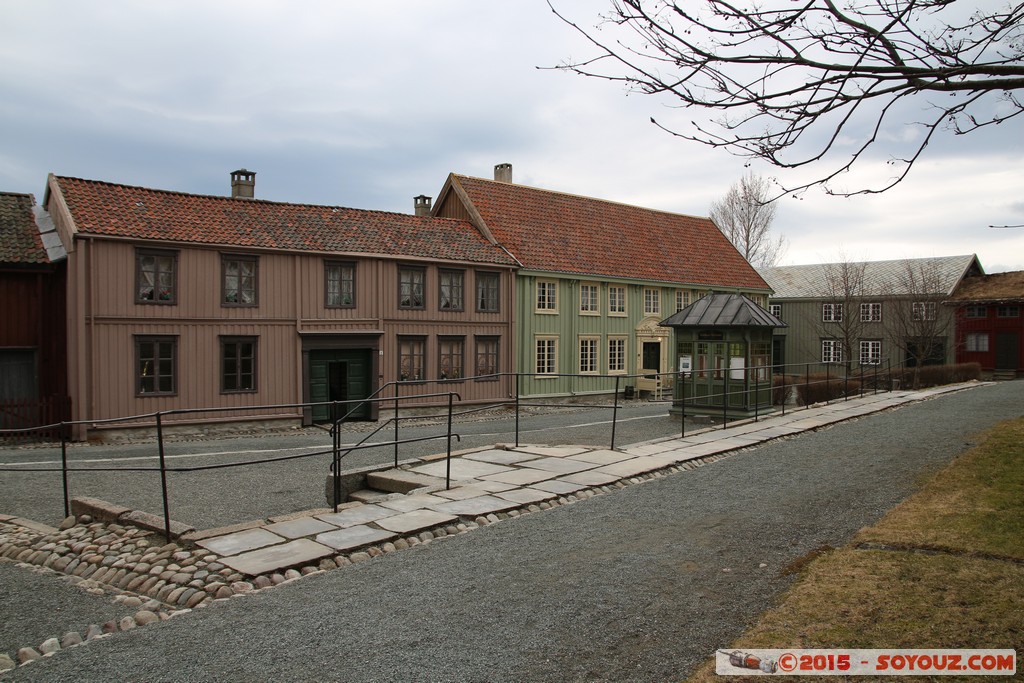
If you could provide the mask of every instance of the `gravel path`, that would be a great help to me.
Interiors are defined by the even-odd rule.
[[[1024,414],[1024,381],[974,388],[740,452],[715,463],[552,510],[529,515],[226,602],[77,648],[5,674],[15,681],[580,681],[655,681],[683,679],[692,668],[741,633],[792,581],[781,573],[788,564],[823,545],[841,546],[861,527],[872,523],[975,441],[977,432],[1001,420]]]

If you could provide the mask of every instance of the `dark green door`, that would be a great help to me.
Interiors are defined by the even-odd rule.
[[[371,366],[369,350],[318,350],[310,352],[309,365],[309,373],[310,401],[314,403],[333,401],[349,401],[365,398],[369,395]],[[345,411],[353,410],[348,419],[369,419],[370,412],[369,404],[356,405],[350,403]],[[330,407],[325,405],[313,407],[313,422],[326,422],[330,420]]]
[[[1019,357],[1019,337],[1017,333],[1013,332],[997,332],[995,340],[995,370],[1014,370],[1018,369]]]

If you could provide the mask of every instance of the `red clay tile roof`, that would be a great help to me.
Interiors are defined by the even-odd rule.
[[[0,193],[0,263],[37,264],[45,264],[49,263],[32,210],[34,202],[32,195],[13,193]]]
[[[80,233],[142,239],[301,251],[417,257],[506,265],[515,263],[501,249],[491,244],[467,221],[337,207],[280,203],[258,200],[188,194],[65,177],[54,177]]]
[[[528,269],[699,285],[711,285],[769,290],[768,285],[709,219],[687,216],[525,186],[453,174],[450,180],[464,191],[490,231]]]
[[[956,303],[978,302],[1005,302],[1024,301],[1024,271],[1013,271],[966,278],[964,278],[950,299]]]

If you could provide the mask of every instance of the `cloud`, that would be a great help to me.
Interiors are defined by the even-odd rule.
[[[374,3],[249,1],[145,3],[123,0],[87,3],[34,0],[30,3],[5,3],[0,42],[0,128],[6,135],[0,156],[0,190],[41,192],[48,172],[198,193],[227,194],[230,171],[243,166],[257,172],[257,196],[268,199],[410,212],[415,194],[435,195],[449,172],[490,177],[494,163],[513,162],[516,182],[699,216],[747,171],[743,159],[669,136],[648,123],[651,116],[687,126],[692,112],[675,109],[671,100],[631,94],[620,85],[539,68],[590,53],[582,39],[554,17],[543,0],[508,2],[394,0]],[[789,262],[819,260],[842,242],[875,258],[978,252],[989,271],[993,262],[1024,270],[1024,231],[993,230],[983,226],[1020,220],[1019,141],[1000,129],[989,134],[936,141],[910,179],[886,195],[843,200],[808,191],[801,200],[782,199],[775,226],[790,239]],[[587,0],[559,0],[556,4],[583,25],[594,26],[602,6]],[[881,157],[863,171],[876,179],[889,172]],[[751,169],[768,176],[778,173],[755,163]]]

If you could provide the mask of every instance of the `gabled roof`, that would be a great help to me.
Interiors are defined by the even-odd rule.
[[[742,288],[767,291],[768,286],[710,219],[688,216],[515,184],[452,174],[447,180],[434,210],[456,197],[478,228],[508,249],[526,269],[589,276],[628,278],[693,286]]]
[[[903,282],[909,263],[915,270],[928,274],[928,280],[936,281],[938,290],[929,294],[950,295],[962,278],[984,272],[975,254],[956,256],[849,263],[844,265],[864,266],[863,285],[863,294],[871,296],[897,296],[908,293]],[[757,269],[774,291],[773,300],[826,298],[836,287],[830,285],[830,280],[834,280],[844,264],[840,263],[831,263],[763,268]]]
[[[951,297],[951,301],[957,303],[988,303],[1017,302],[1024,301],[1024,271],[1006,272],[965,278]]]
[[[34,198],[29,194],[0,192],[0,263],[29,265],[34,264],[46,264],[50,262],[40,236],[33,209],[35,204]]]
[[[698,300],[661,322],[661,326],[676,327],[787,327],[786,323],[759,306],[745,296],[737,294],[711,294]]]
[[[260,200],[189,194],[66,177],[53,176],[49,189],[62,195],[79,233],[124,238],[295,251],[412,257],[506,265],[513,265],[514,261],[499,248],[488,241],[468,221],[338,207],[281,203]]]

